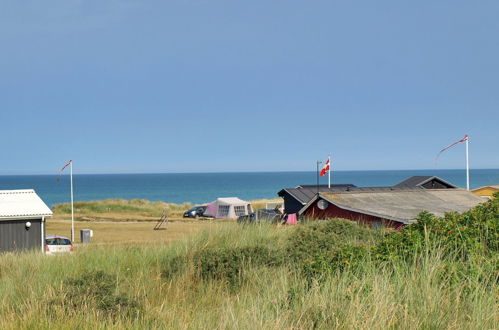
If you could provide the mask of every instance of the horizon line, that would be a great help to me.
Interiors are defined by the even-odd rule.
[[[313,173],[317,171],[305,170],[287,170],[285,171],[221,171],[199,172],[91,172],[73,173],[73,175],[146,175],[169,174],[237,174],[260,173]],[[464,171],[467,169],[459,168],[443,168],[439,169],[380,169],[372,170],[374,169],[362,170],[341,170],[331,171],[332,173],[337,172],[367,172],[365,171],[374,172],[397,171],[451,171],[460,170]],[[0,176],[35,176],[39,175],[48,176],[52,175],[57,176],[57,173],[33,173],[29,174],[25,173],[0,173]],[[499,168],[473,168],[469,171],[478,170],[499,170]]]

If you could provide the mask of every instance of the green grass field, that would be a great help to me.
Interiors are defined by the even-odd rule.
[[[157,240],[158,244],[143,244],[136,242],[121,244],[93,244],[82,246],[72,255],[46,256],[39,253],[3,254],[0,258],[0,329],[136,328],[181,329],[486,329],[496,329],[499,322],[498,304],[499,290],[499,199],[461,215],[451,214],[442,219],[423,213],[416,224],[399,231],[372,230],[343,220],[312,222],[293,227],[270,225],[240,225],[228,222],[206,223],[206,227],[189,233],[178,228],[179,240]],[[115,223],[110,225],[135,225]]]

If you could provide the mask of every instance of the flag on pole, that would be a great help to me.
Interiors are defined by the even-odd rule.
[[[329,157],[325,164],[320,173],[320,176],[324,176],[326,173],[330,171],[330,160]]]
[[[71,240],[73,243],[75,238],[74,231],[74,216],[73,189],[72,160],[69,160],[61,169],[57,179],[59,181],[62,174],[62,173],[66,167],[70,166],[70,187],[71,207]]]
[[[439,156],[446,150],[450,148],[459,143],[465,142],[468,141],[468,135],[466,134],[463,138],[463,139],[457,141],[447,146],[441,150],[440,150],[435,159],[435,161],[438,161]]]
[[[62,168],[60,171],[59,175],[57,176],[57,180],[59,181],[63,171],[64,171],[64,169],[72,163],[72,160],[69,160]]]

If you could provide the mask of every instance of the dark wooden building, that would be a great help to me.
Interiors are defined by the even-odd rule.
[[[46,218],[52,216],[52,212],[47,206],[33,190],[6,190],[0,191],[0,252],[29,250],[32,249],[43,251],[45,238],[45,222]]]
[[[312,198],[299,212],[300,216],[315,219],[342,218],[368,224],[374,227],[382,226],[387,227],[396,227],[416,222],[416,218],[420,212],[427,211],[437,216],[442,216],[448,212],[464,212],[483,202],[483,199],[464,189],[404,189],[361,191],[339,191],[331,193],[321,193]]]
[[[343,191],[347,192],[362,191],[367,192],[382,191],[409,190],[432,189],[454,189],[458,187],[442,179],[435,176],[413,176],[393,186],[375,187],[358,187],[352,184],[333,184],[329,189],[327,185],[300,185],[294,188],[284,188],[278,192],[278,196],[282,197],[284,201],[284,206],[287,214],[297,213],[313,198],[319,193],[334,193]]]
[[[349,184],[333,184],[329,189],[327,185],[301,185],[294,188],[284,188],[278,192],[278,196],[282,197],[284,201],[284,208],[286,213],[290,214],[294,213],[298,213],[300,209],[308,203],[312,198],[316,196],[318,192],[330,192],[340,190],[347,190],[355,187],[355,185]]]
[[[294,188],[284,188],[277,194],[284,199],[284,206],[287,214],[297,213],[301,216],[318,219],[323,219],[335,217],[370,223],[374,226],[382,225],[389,227],[395,227],[410,223],[423,210],[427,210],[437,215],[441,215],[448,211],[464,211],[483,201],[475,198],[469,193],[442,179],[435,176],[413,176],[393,186],[377,187],[360,187],[350,184],[333,185],[329,188],[325,185],[301,185]],[[460,203],[458,198],[464,198]],[[432,196],[431,192],[436,192]]]

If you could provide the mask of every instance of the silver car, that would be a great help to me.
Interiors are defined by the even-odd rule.
[[[50,255],[60,253],[69,253],[74,251],[74,249],[71,240],[65,237],[56,235],[48,235],[45,239],[45,253]]]

